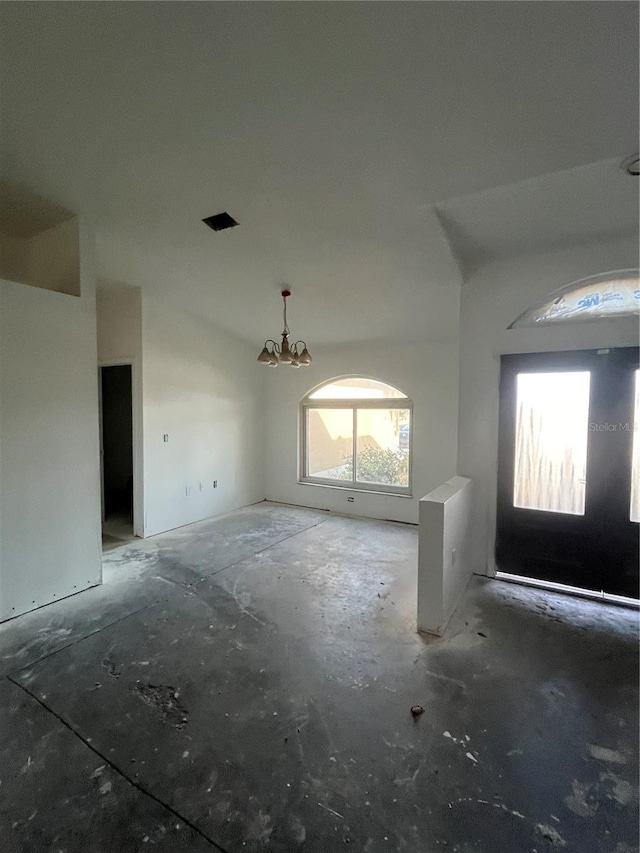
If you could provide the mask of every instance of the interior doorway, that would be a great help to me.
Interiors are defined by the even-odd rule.
[[[131,363],[100,367],[100,411],[102,527],[103,549],[108,549],[134,538],[133,511],[134,481],[133,448],[132,373]]]
[[[640,376],[638,347],[504,356],[501,363],[496,561],[499,572],[637,599],[639,595],[640,464]]]

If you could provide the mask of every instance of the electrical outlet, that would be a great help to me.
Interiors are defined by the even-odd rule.
[[[213,487],[215,490],[218,486],[218,482],[219,481],[215,480],[213,482]]]
[[[191,492],[191,488],[190,486],[186,486],[185,489],[185,494],[186,496],[190,496]]]
[[[204,487],[202,482],[200,482],[199,485],[199,489],[200,493],[202,491]]]
[[[348,497],[347,500],[349,502],[354,502],[354,497]]]
[[[163,436],[163,440],[166,444],[168,442],[169,438],[168,434],[164,434]]]

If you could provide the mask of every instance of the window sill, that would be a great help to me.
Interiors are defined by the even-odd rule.
[[[389,491],[381,489],[369,488],[347,484],[319,482],[314,480],[303,479],[299,479],[298,484],[304,486],[311,486],[319,488],[331,489],[343,491],[349,491],[355,494],[366,494],[407,499],[413,499],[412,493],[405,491]]]

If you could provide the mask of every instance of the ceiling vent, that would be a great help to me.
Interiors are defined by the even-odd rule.
[[[204,218],[202,221],[213,230],[217,232],[218,231],[224,230],[238,225],[238,222],[233,219],[226,211],[221,213]]]

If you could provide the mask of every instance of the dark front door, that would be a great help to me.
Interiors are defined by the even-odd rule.
[[[501,571],[582,588],[638,598],[640,495],[640,384],[637,347],[601,350],[502,356],[501,364],[496,565]]]

